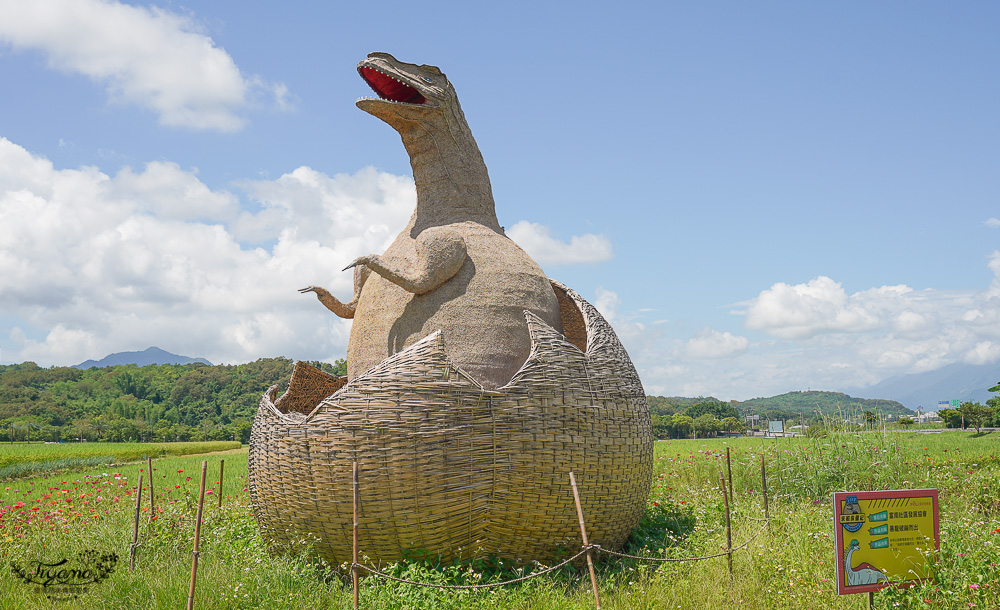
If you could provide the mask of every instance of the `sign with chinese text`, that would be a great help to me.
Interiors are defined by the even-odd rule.
[[[881,589],[892,584],[915,582],[933,577],[928,565],[927,555],[939,549],[938,489],[892,490],[866,492],[835,492],[834,497],[835,536],[838,594],[862,593]]]

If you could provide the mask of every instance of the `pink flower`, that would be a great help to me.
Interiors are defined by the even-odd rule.
[[[971,589],[976,589],[980,588],[980,585],[978,584],[970,584],[969,587]]]

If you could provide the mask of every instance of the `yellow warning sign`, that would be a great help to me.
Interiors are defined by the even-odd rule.
[[[834,494],[837,561],[838,594],[860,593],[877,590],[892,584],[911,582],[932,578],[929,568],[929,556],[939,548],[938,489],[920,490],[891,490],[871,492],[838,492]]]

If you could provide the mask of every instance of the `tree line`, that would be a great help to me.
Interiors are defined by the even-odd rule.
[[[0,366],[0,442],[31,440],[66,440],[162,442],[166,441],[237,440],[247,443],[261,395],[272,385],[287,386],[294,364],[290,359],[279,357],[238,365],[121,365],[84,369],[64,367],[43,368],[32,362]],[[760,416],[759,424],[777,418],[806,425],[842,412],[843,405],[859,400],[840,394],[824,392],[795,392],[770,399],[756,399],[742,403],[720,401],[711,397],[692,398],[648,396],[654,435],[658,438],[683,438],[716,436],[721,432],[744,432],[746,423],[739,409],[752,410]],[[993,397],[984,405],[969,402],[956,409],[943,409],[938,413],[949,427],[981,427],[1000,426],[1000,397]],[[864,419],[880,419],[883,412],[908,409],[890,401],[870,401],[872,410],[864,410]],[[307,363],[335,375],[346,375],[346,360],[340,359],[333,364],[317,362]],[[1000,383],[989,390],[1000,393]]]
[[[938,415],[948,428],[975,428],[979,433],[983,427],[1000,427],[1000,395],[987,399],[985,406],[978,402],[963,402],[958,409],[946,408],[938,411]],[[998,384],[988,389],[988,391],[1000,394],[1000,382]]]
[[[84,369],[64,367],[43,368],[32,362],[0,366],[0,441],[46,440],[128,441],[147,442],[218,440],[237,440],[248,442],[253,420],[262,395],[271,385],[287,386],[294,364],[289,358],[263,358],[241,365],[172,364],[143,366],[123,365]],[[346,361],[338,360],[335,364],[312,362],[307,363],[336,375],[346,375]]]
[[[739,412],[730,404],[711,398],[706,399],[701,397],[695,399],[655,396],[648,396],[647,400],[649,404],[654,436],[659,439],[676,438],[703,438],[711,436],[717,436],[719,432],[742,432],[746,429]]]

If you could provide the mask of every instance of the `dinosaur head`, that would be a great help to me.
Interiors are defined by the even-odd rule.
[[[435,66],[410,64],[397,60],[388,53],[374,52],[358,64],[358,73],[376,93],[379,98],[362,98],[355,103],[359,108],[383,120],[398,130],[403,124],[426,120],[432,116],[443,112],[449,107],[457,104],[457,96],[446,76]]]

